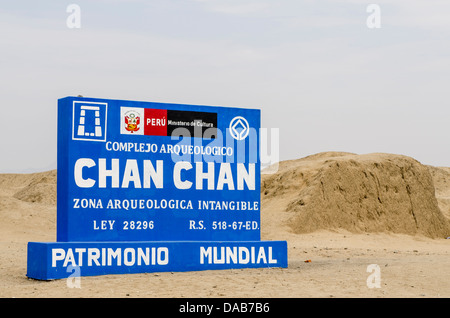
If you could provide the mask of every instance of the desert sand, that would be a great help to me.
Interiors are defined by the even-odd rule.
[[[69,288],[67,280],[39,281],[26,278],[26,246],[29,241],[56,241],[56,171],[31,174],[0,174],[0,297],[243,297],[279,297],[283,298],[336,297],[350,298],[363,297],[450,297],[450,239],[446,239],[450,234],[450,168],[425,166],[412,158],[390,154],[376,154],[358,155],[348,153],[328,152],[299,159],[281,162],[276,174],[263,175],[261,189],[261,240],[288,240],[289,268],[240,269],[235,270],[138,274],[82,277],[78,288]],[[367,268],[374,263],[380,268],[380,287],[369,288],[367,281],[373,282]]]

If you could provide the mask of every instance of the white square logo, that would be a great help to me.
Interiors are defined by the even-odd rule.
[[[107,103],[106,103],[75,101],[73,103],[73,115],[72,138],[74,140],[97,141],[104,142],[106,141],[107,123]]]
[[[121,107],[120,132],[121,134],[138,135],[144,135],[144,108]]]

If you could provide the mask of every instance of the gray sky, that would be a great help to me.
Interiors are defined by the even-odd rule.
[[[359,153],[384,152],[408,155],[425,164],[450,167],[450,109],[448,100],[450,79],[450,2],[446,0],[398,0],[369,2],[352,0],[239,0],[179,0],[17,1],[0,1],[0,172],[27,172],[42,171],[56,168],[56,107],[58,98],[80,94],[89,97],[222,106],[236,106],[262,109],[262,127],[280,128],[280,160],[293,159],[324,151],[345,151]],[[71,29],[66,26],[67,5],[77,3],[81,9],[81,29]],[[381,28],[371,29],[367,27],[367,5],[377,3],[381,9]]]

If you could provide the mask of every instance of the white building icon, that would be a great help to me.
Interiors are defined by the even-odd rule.
[[[88,102],[74,101],[73,108],[73,140],[79,140],[106,141],[106,127],[107,107],[107,103],[100,103]]]
[[[82,107],[81,105],[81,110],[79,119],[79,123],[77,131],[78,136],[89,136],[102,137],[102,129],[100,121],[100,107],[96,106],[87,106],[83,105]],[[94,132],[87,132],[85,128],[86,112],[87,111],[94,111],[95,113],[95,127]]]

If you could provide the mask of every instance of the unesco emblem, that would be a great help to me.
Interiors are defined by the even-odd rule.
[[[242,140],[246,138],[248,136],[250,128],[248,122],[245,118],[240,116],[235,116],[231,121],[229,126],[229,130],[232,137],[237,140]]]

